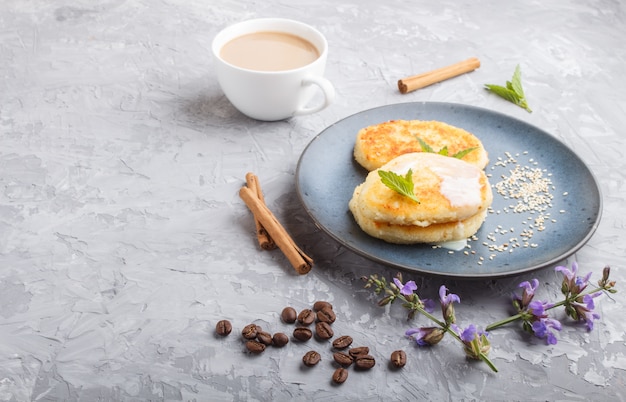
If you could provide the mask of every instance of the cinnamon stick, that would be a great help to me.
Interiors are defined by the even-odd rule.
[[[256,229],[256,234],[258,242],[261,248],[265,250],[271,250],[276,248],[276,244],[267,231],[263,226],[256,216],[254,216],[255,225]],[[265,203],[263,193],[257,176],[250,172],[246,174],[246,183],[247,187],[251,189],[257,196],[259,200],[263,203]]]
[[[240,190],[239,194],[242,199],[256,218],[267,231],[278,247],[283,253],[296,271],[300,274],[307,274],[311,269],[314,261],[302,251],[295,243],[291,237],[269,209],[250,188],[243,186]]]
[[[441,68],[424,73],[404,78],[398,81],[398,85],[399,91],[403,94],[443,81],[474,70],[480,67],[480,60],[474,57],[442,68]]]

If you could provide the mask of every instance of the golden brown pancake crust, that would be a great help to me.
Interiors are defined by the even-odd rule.
[[[358,163],[366,169],[371,171],[380,167],[394,158],[402,154],[422,151],[418,138],[422,139],[436,152],[447,146],[449,156],[470,148],[477,148],[461,159],[482,169],[488,164],[488,155],[482,143],[477,137],[463,129],[438,121],[402,120],[392,120],[386,122],[366,127],[358,132],[354,150],[354,156]]]
[[[418,152],[401,155],[378,169],[370,172],[364,182],[355,188],[349,207],[356,221],[363,230],[372,236],[389,242],[402,244],[421,243],[434,243],[464,239],[471,236],[481,227],[493,198],[492,190],[484,171],[462,160],[431,153]],[[403,177],[411,169],[414,188],[414,193],[420,202],[415,201],[386,186],[378,175],[380,170],[393,172]]]
[[[397,225],[371,220],[361,215],[358,209],[354,209],[353,214],[356,221],[363,231],[373,237],[396,244],[437,243],[467,239],[476,233],[480,228],[487,214],[487,211],[483,211],[462,221],[434,224],[424,227],[413,225]],[[352,206],[353,201],[349,202]]]
[[[354,208],[358,208],[362,216],[374,221],[392,224],[426,226],[433,224],[464,220],[488,208],[493,200],[492,191],[484,171],[464,161],[431,153],[420,152],[401,155],[380,168],[369,173],[359,192]],[[381,180],[378,171],[390,171],[403,176],[411,169],[414,186],[413,192],[420,202],[416,202],[386,186]]]

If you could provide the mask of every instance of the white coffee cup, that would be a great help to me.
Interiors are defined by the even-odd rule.
[[[252,118],[265,121],[277,121],[300,115],[315,113],[325,108],[333,102],[336,92],[330,81],[323,77],[327,61],[328,47],[326,39],[318,30],[304,23],[292,20],[279,18],[263,18],[244,21],[227,27],[217,34],[212,43],[212,50],[216,64],[216,70],[219,83],[228,100],[242,113]],[[317,49],[319,56],[309,64],[284,70],[268,71],[238,66],[222,58],[222,48],[233,39],[258,32],[279,32],[294,35],[309,42]],[[325,98],[316,105],[309,105],[316,93],[319,89]],[[265,57],[273,57],[270,53]]]

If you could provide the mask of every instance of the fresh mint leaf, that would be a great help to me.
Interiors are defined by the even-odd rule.
[[[510,102],[516,104],[519,102],[519,96],[511,89],[499,85],[489,84],[484,85],[488,90]]]
[[[410,169],[404,177],[391,171],[386,171],[378,170],[378,173],[381,179],[381,182],[389,188],[395,191],[400,194],[409,198],[418,203],[420,203],[419,199],[415,196],[414,191],[414,185],[412,177],[412,170]]]
[[[417,139],[420,145],[422,152],[434,153],[435,152],[432,147],[428,144],[422,139],[418,137],[417,138]]]
[[[511,80],[506,82],[506,87],[492,84],[485,84],[486,89],[508,101],[522,107],[530,113],[532,111],[528,105],[522,85],[521,73],[521,69],[519,65],[517,65]]]
[[[437,152],[427,143],[422,139],[416,136],[421,148],[422,152],[432,153],[436,153],[443,156],[449,156],[449,150],[447,145],[442,148]],[[472,147],[458,152],[450,156],[458,159],[462,159],[466,155],[476,149],[476,147]]]
[[[512,88],[516,94],[518,94],[522,99],[525,98],[524,90],[523,89],[521,79],[521,70],[519,65],[517,65],[512,78],[511,83]]]
[[[458,152],[451,156],[455,158],[461,159],[466,155],[473,151],[474,150],[478,148],[476,147],[472,147]]]

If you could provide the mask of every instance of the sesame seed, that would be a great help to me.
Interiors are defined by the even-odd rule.
[[[531,157],[527,158],[526,164],[522,161],[517,161],[521,153],[504,152],[504,156],[497,156],[491,167],[492,173],[486,174],[490,179],[490,185],[494,194],[499,196],[507,202],[508,206],[495,210],[492,205],[488,207],[487,212],[494,215],[509,214],[523,214],[521,221],[523,228],[518,233],[513,225],[508,230],[499,225],[481,234],[486,240],[479,243],[489,251],[488,257],[478,256],[478,264],[482,265],[486,258],[493,260],[503,252],[513,253],[515,249],[540,247],[538,243],[532,239],[537,234],[547,230],[547,225],[557,221],[550,218],[550,209],[554,207],[554,194],[556,187],[551,181],[552,173],[545,168],[541,167],[539,161]],[[477,255],[476,250],[463,251],[464,255]],[[478,237],[474,235],[468,240],[479,241]],[[521,155],[529,155],[529,151],[522,151]],[[564,191],[561,196],[567,196],[568,192]],[[517,237],[506,234],[515,233]],[[560,210],[562,215],[566,210]],[[472,249],[468,243],[467,249]]]

